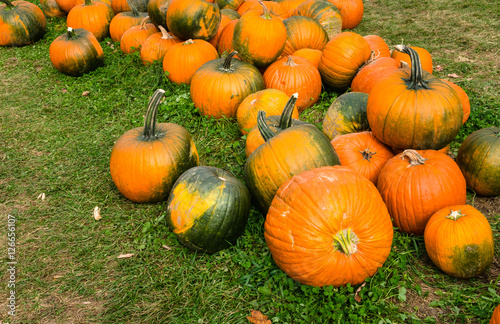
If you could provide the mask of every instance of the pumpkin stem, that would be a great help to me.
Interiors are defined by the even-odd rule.
[[[410,57],[411,67],[410,78],[405,80],[408,89],[418,90],[419,89],[429,89],[428,84],[427,86],[427,81],[423,80],[423,71],[420,59],[418,54],[415,50],[408,46],[404,45],[396,45],[395,48],[399,51],[409,55]]]
[[[285,64],[285,65],[293,67],[297,65],[297,63],[296,65],[293,59],[293,56],[291,55],[289,55],[286,63]]]
[[[132,1],[127,0],[127,3],[131,9],[132,13],[133,16],[135,17],[139,16],[139,13],[136,7],[132,2]]]
[[[368,149],[370,148],[366,148],[366,149],[362,151],[358,151],[362,154],[364,160],[367,160],[369,163],[371,158],[375,153],[376,155],[376,152],[372,152]]]
[[[231,72],[233,69],[231,67],[232,58],[237,54],[237,51],[233,51],[227,55],[220,70],[224,72]]]
[[[141,20],[140,26],[140,30],[142,30],[147,29],[146,24],[147,21],[151,19],[149,18],[151,17],[147,16]]]
[[[75,38],[79,35],[77,35],[72,27],[67,27],[67,39],[70,40]]]
[[[183,44],[183,45],[187,45],[194,44],[194,41],[191,39],[186,40]]]
[[[85,6],[93,5],[92,4],[92,0],[85,0]]]
[[[298,97],[298,93],[294,93],[287,102],[280,117],[279,126],[281,129],[285,129],[291,126],[292,124],[292,116],[296,101],[297,101]]]
[[[264,11],[262,16],[261,17],[261,18],[266,19],[272,19],[272,18],[268,9],[262,1],[263,0],[258,0],[258,3],[263,7],[263,11]]]
[[[14,8],[14,5],[10,2],[12,1],[6,0],[0,0],[2,2],[6,4],[6,9],[10,9],[9,10]]]
[[[155,92],[149,102],[146,114],[144,127],[143,134],[144,139],[149,140],[153,140],[157,139],[158,135],[156,132],[156,127],[157,123],[156,122],[158,107],[163,96],[165,92],[162,88],[155,91]]]
[[[457,211],[451,210],[450,209],[450,214],[446,216],[445,217],[445,218],[450,219],[456,221],[460,218],[466,216],[466,214],[462,214],[461,210],[455,210]]]
[[[265,142],[269,141],[268,140],[276,135],[267,124],[266,121],[265,116],[266,118],[266,112],[264,111],[259,111],[257,117],[257,124],[259,131]]]
[[[401,155],[401,159],[403,159],[406,157],[410,158],[409,159],[409,163],[411,163],[406,167],[411,167],[419,165],[422,165],[426,163],[424,163],[427,159],[418,154],[417,151],[408,149],[409,150],[405,150]]]
[[[339,231],[333,238],[335,240],[334,245],[336,249],[349,256],[357,252],[357,245],[359,241],[358,237],[354,234],[350,228]]]
[[[163,26],[159,25],[158,28],[159,28],[162,35],[161,39],[168,39],[172,38],[172,37]]]

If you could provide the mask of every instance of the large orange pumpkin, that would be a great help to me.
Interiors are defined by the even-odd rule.
[[[312,18],[301,16],[293,16],[282,21],[284,22],[287,32],[287,36],[286,43],[281,55],[292,55],[297,50],[303,48],[307,48],[323,50],[329,39],[327,33],[319,23]]]
[[[348,284],[355,285],[362,283],[365,279],[373,275],[384,264],[391,250],[393,231],[391,220],[383,201],[374,185],[368,180],[344,166],[327,166],[304,172],[283,183],[273,200],[267,214],[264,229],[264,236],[272,256],[278,267],[293,279],[304,284],[320,287],[328,285],[341,286]]]
[[[165,91],[159,88],[151,98],[146,114],[144,126],[135,128],[124,133],[115,143],[112,149],[110,160],[110,170],[111,176],[118,190],[129,200],[140,203],[151,203],[166,200],[174,183],[181,174],[190,168],[198,165],[199,161],[197,150],[189,132],[184,127],[171,123],[156,123],[157,110]]]
[[[324,83],[336,89],[344,89],[348,87],[361,66],[370,58],[371,52],[368,42],[359,34],[352,32],[343,32],[330,39],[323,51],[318,67]]]
[[[78,5],[71,9],[67,16],[67,26],[74,29],[79,28],[83,28],[93,33],[97,40],[101,41],[109,35],[109,25],[114,16],[113,8],[107,4],[103,2],[95,0],[85,0],[85,4]]]
[[[472,206],[468,205],[457,205],[444,207],[432,215],[425,228],[424,239],[426,249],[430,258],[435,265],[447,274],[454,277],[463,278],[470,278],[479,276],[491,265],[494,255],[494,243],[492,229],[487,219],[482,213]]]
[[[43,37],[45,33],[46,23],[46,19],[42,10],[36,5],[27,1],[18,1],[2,0],[3,3],[0,4],[0,46],[23,46],[37,41]]]
[[[416,151],[411,149],[405,151],[388,160],[382,169],[379,175],[377,186],[386,204],[395,226],[404,232],[422,235],[428,220],[436,211],[447,206],[465,204],[466,198],[466,182],[457,164],[447,154],[433,150]]]
[[[423,70],[417,52],[406,46],[401,46],[401,50],[408,53],[412,59],[412,67],[399,69],[395,71],[376,84],[370,92],[367,104],[367,117],[372,131],[379,140],[392,147],[403,149],[441,149],[451,142],[459,132],[463,119],[463,110],[461,101],[456,91],[433,75]]]
[[[364,13],[364,9],[363,0],[327,0],[334,4],[339,10],[341,14],[342,22],[342,29],[352,29],[356,27],[361,22]]]

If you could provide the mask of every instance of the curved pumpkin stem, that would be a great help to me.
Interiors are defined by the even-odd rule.
[[[141,30],[147,29],[146,24],[147,21],[151,19],[149,18],[151,17],[147,16],[145,17],[141,20],[140,27]]]
[[[406,167],[411,167],[419,165],[422,165],[426,163],[424,163],[427,159],[418,154],[415,150],[412,150],[408,149],[410,150],[405,150],[401,155],[401,159],[403,159],[406,157],[408,157],[409,161],[410,164]]]
[[[159,28],[162,35],[161,39],[168,39],[173,38],[163,26],[159,25],[158,28]]]
[[[156,127],[157,123],[156,123],[158,107],[163,96],[165,92],[162,88],[155,91],[155,92],[149,102],[146,114],[144,128],[143,132],[143,136],[145,140],[153,140],[157,139],[158,135],[156,132]]]
[[[418,90],[419,89],[430,89],[427,85],[427,81],[423,80],[423,71],[419,56],[417,52],[413,49],[408,46],[404,45],[396,45],[395,48],[401,52],[409,55],[410,57],[411,66],[410,79],[405,79],[408,89]]]
[[[265,116],[266,118],[266,112],[264,111],[259,111],[257,117],[257,126],[261,135],[265,141],[266,142],[271,138],[276,135],[267,124],[266,121]]]
[[[258,2],[263,8],[264,13],[263,14],[261,17],[264,19],[272,19],[272,18],[268,9],[262,1],[263,0],[258,0]]]
[[[133,3],[132,2],[127,0],[127,3],[131,9],[132,13],[133,16],[135,17],[139,16],[139,13],[137,9]]]
[[[292,122],[292,116],[296,101],[297,101],[298,97],[298,93],[294,93],[287,102],[280,117],[279,126],[281,129],[285,129],[291,126]]]
[[[237,51],[233,51],[227,55],[220,70],[224,72],[231,72],[233,69],[231,67],[232,58],[237,54]]]
[[[450,214],[446,216],[445,217],[445,218],[450,219],[456,221],[460,218],[466,216],[466,214],[464,214],[459,210],[453,211],[455,210],[450,210]]]
[[[6,8],[6,9],[10,9],[9,10],[14,8],[14,6],[11,2],[10,0],[0,0],[0,2],[1,2],[5,3],[7,7]]]
[[[357,245],[359,241],[358,237],[354,234],[350,228],[339,231],[333,238],[335,240],[334,245],[336,249],[349,256],[357,252]]]

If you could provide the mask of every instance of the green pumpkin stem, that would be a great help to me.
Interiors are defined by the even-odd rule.
[[[232,59],[237,53],[237,51],[233,51],[227,55],[223,63],[221,70],[224,72],[228,72],[232,71],[231,66]]]
[[[154,140],[159,136],[156,132],[156,127],[157,123],[156,123],[158,107],[165,92],[162,88],[155,91],[155,92],[149,102],[146,114],[144,126],[143,135],[144,139],[149,140]]]
[[[333,238],[335,240],[334,245],[336,249],[349,256],[357,252],[357,245],[359,241],[358,237],[354,234],[350,228],[339,231]]]
[[[70,40],[75,38],[79,35],[77,35],[72,27],[67,27],[67,39]]]
[[[260,111],[258,112],[257,121],[257,126],[261,135],[265,141],[266,142],[271,138],[276,135],[267,124],[266,121],[265,116],[266,118],[266,112],[264,111]]]
[[[362,154],[364,160],[367,160],[369,163],[371,158],[375,153],[376,155],[376,152],[372,152],[368,149],[370,148],[366,148],[366,149],[362,151],[358,151]]]
[[[404,45],[395,45],[396,49],[404,53],[409,55],[410,57],[411,66],[410,79],[405,79],[408,89],[418,90],[419,89],[429,89],[427,82],[423,78],[423,70],[419,56],[417,52],[413,49],[408,46]]]
[[[11,2],[10,0],[0,0],[0,2],[1,2],[5,3],[7,7],[6,8],[6,9],[10,9],[9,10],[14,8],[14,6]]]
[[[127,0],[127,3],[129,7],[130,7],[132,12],[132,16],[136,17],[139,16],[139,13],[136,7],[132,2]]]
[[[407,150],[405,150],[401,155],[401,159],[405,159],[405,157],[408,157],[409,161],[409,165],[406,167],[411,167],[419,165],[422,165],[426,163],[424,163],[427,159],[418,154],[417,151],[409,149]]]
[[[287,102],[280,117],[279,126],[281,129],[285,129],[291,126],[292,124],[292,115],[294,110],[295,104],[298,98],[298,93],[294,93]]]
[[[92,5],[92,0],[85,0],[85,1],[84,5],[87,6]]]
[[[268,9],[262,1],[263,0],[258,0],[258,3],[263,7],[263,11],[264,11],[262,16],[260,16],[264,19],[272,19],[272,18]]]
[[[445,218],[450,219],[456,221],[460,218],[466,216],[466,214],[462,214],[461,210],[455,210],[457,211],[451,210],[450,209],[450,214],[446,216],[445,217]]]

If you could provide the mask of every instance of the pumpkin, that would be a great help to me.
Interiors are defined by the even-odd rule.
[[[199,161],[197,150],[189,132],[182,126],[171,123],[156,123],[158,107],[165,91],[159,88],[153,95],[149,103],[145,118],[144,127],[137,127],[126,132],[116,141],[112,149],[110,159],[110,171],[113,182],[121,194],[131,201],[139,203],[152,203],[166,200],[174,183],[181,174],[189,169],[198,165]]]
[[[271,116],[280,115],[290,97],[283,91],[276,89],[265,89],[253,93],[244,98],[238,107],[236,115],[238,126],[242,134],[245,135],[256,125],[256,122],[258,111],[265,111],[267,116]],[[292,118],[298,119],[299,115],[297,108],[295,106],[292,114]]]
[[[373,275],[384,264],[391,250],[393,230],[389,214],[375,186],[368,180],[344,166],[325,166],[301,173],[295,176],[281,185],[269,208],[264,226],[264,237],[274,260],[280,269],[293,279],[303,284],[321,287],[330,286],[358,285]]]
[[[98,41],[92,33],[82,28],[74,29],[68,26],[67,32],[59,36],[50,44],[49,51],[49,55],[52,65],[58,70],[66,75],[75,76],[80,76],[96,69],[104,64],[104,53],[102,48]]]
[[[326,112],[322,124],[323,133],[331,140],[341,135],[357,132],[365,131],[369,131],[370,127],[366,115],[368,95],[362,92],[349,92],[343,94],[335,99]]]
[[[412,67],[397,69],[375,85],[370,92],[367,105],[367,115],[370,126],[375,136],[382,142],[392,147],[404,149],[410,148],[415,149],[441,149],[451,142],[459,132],[463,118],[463,110],[461,101],[456,91],[433,75],[422,70],[418,54],[413,49],[402,45],[401,50],[410,54],[412,61]]]
[[[500,127],[490,127],[478,130],[468,136],[462,143],[458,151],[456,158],[456,162],[460,168],[465,178],[468,187],[481,196],[500,196]]]
[[[303,0],[274,0],[278,3],[277,10],[278,15],[284,19],[288,18],[294,15],[294,13],[298,6],[299,6],[305,1]]]
[[[230,18],[232,20],[238,19],[242,16],[234,9],[224,8],[225,9],[221,9],[221,15],[223,15]]]
[[[160,31],[155,25],[151,23],[146,23],[149,21],[149,17],[145,17],[142,21],[140,25],[133,26],[124,32],[121,38],[120,43],[120,47],[123,53],[127,54],[132,53],[136,51],[140,51],[142,45],[146,40],[149,36]]]
[[[303,16],[315,19],[323,28],[328,35],[328,39],[332,38],[341,32],[342,26],[342,20],[340,12],[336,6],[331,3],[327,1],[308,0],[303,2],[295,9],[293,14],[296,15]]]
[[[331,142],[340,160],[340,164],[348,167],[357,173],[363,176],[372,182],[377,186],[378,177],[381,170],[387,161],[395,155],[392,152],[391,148],[377,140],[370,131],[366,131],[342,135],[334,138]]]
[[[148,17],[146,12],[140,12],[133,8],[132,7],[132,11],[121,12],[115,15],[111,21],[109,26],[109,30],[110,36],[113,42],[120,42],[123,35],[128,29],[132,27],[140,24],[144,18]]]
[[[247,7],[243,10],[242,11],[238,10],[239,13],[240,11],[240,16],[241,16],[250,11],[257,11],[257,13],[261,15],[264,14],[265,10],[266,10],[272,15],[277,17],[281,20],[285,19],[281,14],[283,13],[278,3],[277,3],[273,1],[262,1],[259,0],[252,2],[252,5]],[[265,6],[266,9],[262,8]]]
[[[55,0],[40,0],[41,8],[44,14],[47,18],[58,17],[63,17],[67,15],[67,13],[60,8]]]
[[[353,29],[358,26],[362,19],[364,12],[364,6],[362,0],[327,0],[336,6],[339,10],[341,15],[342,21],[342,29]]]
[[[111,3],[111,7],[112,7],[115,14],[121,13],[122,12],[126,12],[133,11],[134,9],[140,12],[147,12],[148,0],[112,0]]]
[[[462,123],[464,124],[468,119],[470,114],[470,103],[469,98],[466,92],[458,85],[457,84],[450,81],[449,80],[441,79],[441,80],[449,85],[456,91],[459,96],[461,100],[464,113],[463,119]]]
[[[221,19],[221,15],[219,7],[215,4],[202,0],[192,0],[188,1],[184,0],[171,0],[166,16],[167,27],[172,34],[182,39],[201,39],[207,41],[211,39],[217,32]]]
[[[312,65],[309,61],[300,57],[290,56],[285,56],[268,66],[263,75],[266,89],[272,88],[281,90],[290,96],[297,91],[299,97],[296,104],[299,113],[315,104],[319,98],[322,88],[321,77],[317,68]]]
[[[218,58],[218,54],[215,48],[208,42],[201,39],[190,39],[181,43],[175,44],[168,49],[165,54],[163,60],[163,70],[167,73],[167,78],[172,82],[179,84],[181,83],[190,84],[193,76],[198,69],[207,62]]]
[[[377,186],[393,220],[394,226],[404,232],[419,235],[423,235],[428,220],[436,211],[447,206],[465,204],[466,198],[466,187],[465,180],[457,164],[446,154],[433,150],[407,150],[388,160],[380,172]]]
[[[147,7],[147,13],[151,20],[151,22],[157,26],[161,26],[165,28],[167,28],[166,18],[166,14],[169,6],[172,0],[149,0]]]
[[[242,59],[254,65],[258,68],[265,68],[277,59],[285,46],[287,34],[286,28],[283,22],[278,17],[270,14],[266,6],[259,1],[265,11],[262,15],[257,11],[251,10],[243,15],[238,19],[234,29],[233,40],[233,45],[234,49]]]
[[[314,67],[315,66],[317,69],[321,57],[322,51],[315,49],[303,48],[294,52],[292,55],[297,57],[301,57],[306,59],[310,61]]]
[[[216,0],[215,3],[217,3],[217,4],[221,10],[226,9],[230,9],[237,10],[244,1],[245,0]]]
[[[387,57],[391,57],[391,53],[389,47],[383,38],[377,35],[365,35],[367,36],[363,36],[363,37],[368,43],[370,47],[371,51],[375,53],[375,57],[378,58]]]
[[[68,14],[71,10],[73,8],[78,5],[84,4],[85,0],[56,0],[56,2],[59,8]]]
[[[318,67],[320,73],[325,84],[336,89],[344,89],[348,87],[361,66],[370,58],[371,52],[368,42],[359,34],[352,32],[342,32],[329,40],[322,52],[322,55]]]
[[[413,46],[409,47],[416,51],[419,57],[421,65],[423,70],[432,73],[433,71],[432,58],[430,53],[426,49],[419,47]],[[404,62],[408,64],[411,69],[412,61],[409,55],[405,52],[401,50],[401,46],[396,46],[395,50],[391,53],[391,57],[395,59],[399,63]]]
[[[287,100],[283,107],[280,115],[270,115],[265,117],[264,121],[274,134],[277,134],[295,125],[310,124],[306,122],[298,119],[298,111],[295,105],[291,105]],[[257,124],[248,132],[245,142],[246,143],[245,150],[246,157],[248,157],[261,145],[266,142],[261,133]],[[267,89],[263,91],[281,91],[276,89]],[[258,112],[255,120],[255,124],[257,122]],[[262,109],[267,114],[267,109]],[[291,98],[287,96],[288,100]]]
[[[228,23],[232,21],[232,20],[230,17],[223,15],[221,10],[221,20],[219,24],[218,29],[216,33],[209,41],[216,49],[217,47],[220,36],[223,30]]]
[[[274,133],[265,121],[265,112],[261,111],[258,115],[257,124],[265,143],[261,145],[247,158],[244,169],[245,182],[257,206],[261,212],[266,213],[279,186],[292,177],[305,171],[323,166],[340,164],[338,157],[327,137],[320,132],[316,126],[309,124],[303,124],[291,126],[291,112],[287,117],[280,120],[282,132]],[[297,94],[293,94],[286,106],[294,106],[297,99]]]
[[[493,311],[493,313],[490,319],[490,320],[489,324],[500,324],[500,305],[498,305]]]
[[[351,83],[351,87],[352,91],[370,93],[371,89],[381,80],[382,80],[391,73],[399,69],[400,65],[397,61],[392,58],[388,57],[384,57],[376,58],[372,54],[372,58],[365,63],[360,69],[354,78]]]
[[[229,22],[222,30],[217,43],[217,50],[220,55],[232,53],[230,52],[234,51],[233,44],[232,40],[233,40],[234,31],[236,24],[238,21],[238,19]]]
[[[210,61],[204,64],[195,72],[191,81],[190,91],[191,97],[195,107],[199,110],[202,115],[218,118],[226,117],[231,118],[236,117],[236,113],[239,105],[249,94],[265,89],[265,85],[264,80],[258,69],[249,63],[233,58],[236,52],[232,52],[225,58]]]
[[[74,7],[67,15],[67,26],[74,29],[78,28],[82,28],[92,32],[98,41],[104,40],[109,34],[109,25],[114,16],[113,9],[107,4],[101,1],[85,0],[85,3]]]
[[[432,215],[425,228],[424,239],[426,249],[429,257],[436,266],[448,275],[459,278],[472,278],[481,275],[491,265],[494,255],[494,243],[492,229],[487,219],[482,213],[472,206],[468,205],[455,205],[442,208]]]
[[[166,221],[168,226],[180,242],[191,249],[207,253],[213,253],[227,248],[234,244],[244,231],[249,216],[250,204],[250,194],[244,184],[227,171],[215,167],[197,166],[186,171],[178,178],[173,187],[167,203]]]
[[[46,19],[42,10],[36,5],[27,1],[19,1],[1,0],[2,4],[0,4],[0,46],[22,46],[30,44],[39,40],[44,37],[46,25]]]
[[[293,16],[283,21],[287,31],[287,36],[285,46],[281,54],[282,56],[287,55],[292,55],[297,50],[303,48],[309,48],[323,50],[329,39],[327,33],[317,21],[312,18],[301,16]]]
[[[155,61],[160,60],[163,62],[164,55],[169,48],[175,44],[182,42],[180,39],[174,36],[167,32],[163,26],[159,25],[160,32],[150,35],[144,42],[141,47],[140,53],[141,55],[141,59],[144,65],[150,65]]]

